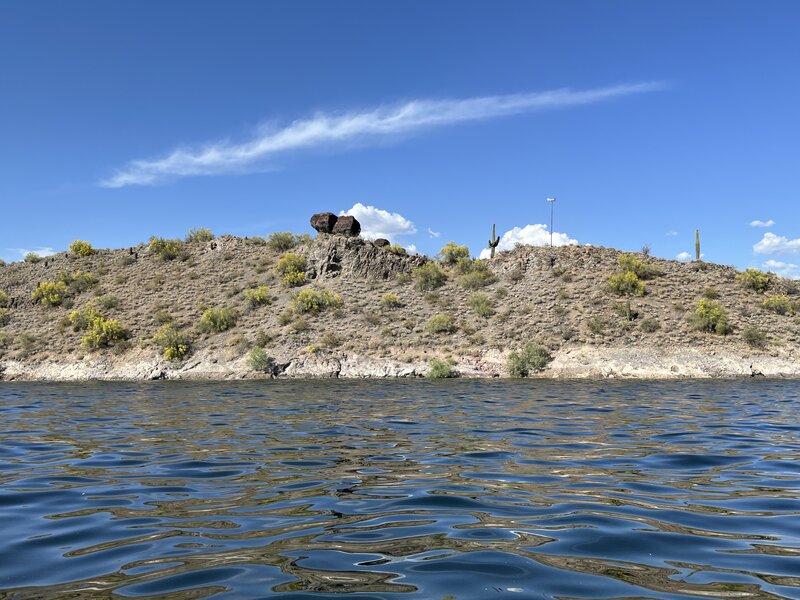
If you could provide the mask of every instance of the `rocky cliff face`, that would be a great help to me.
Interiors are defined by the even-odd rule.
[[[660,274],[645,281],[647,294],[626,299],[609,290],[609,276],[620,271],[618,251],[594,247],[531,248],[499,253],[488,265],[486,277],[469,279],[459,268],[446,268],[444,285],[427,291],[416,287],[413,271],[428,261],[424,256],[404,256],[359,238],[322,234],[291,251],[307,258],[306,285],[287,288],[275,270],[282,255],[259,240],[223,237],[207,243],[185,244],[176,260],[162,261],[143,247],[103,251],[82,259],[61,254],[35,264],[17,263],[0,267],[0,289],[9,295],[0,323],[0,377],[8,379],[116,379],[286,377],[415,377],[427,373],[432,357],[449,361],[462,376],[490,377],[506,375],[507,354],[533,340],[546,347],[554,358],[542,375],[564,377],[649,377],[800,376],[800,321],[796,314],[778,314],[762,307],[765,298],[775,294],[800,302],[795,283],[775,278],[763,295],[743,286],[733,268],[705,263],[689,264],[637,256]],[[128,342],[92,351],[80,347],[85,331],[76,331],[68,319],[71,312],[92,305],[130,331]],[[38,284],[77,272],[92,273],[97,282],[72,291],[60,306],[45,306],[30,299]],[[727,311],[731,332],[725,336],[696,330],[690,321],[699,299],[713,297]],[[183,334],[192,349],[181,361],[165,360],[153,337],[165,323]],[[296,308],[296,296],[303,288],[331,293],[342,303],[327,310],[303,312]],[[228,309],[233,322],[221,332],[200,327],[202,314],[210,308]],[[254,347],[264,348],[270,367],[254,369],[248,357]],[[268,301],[253,304],[247,291],[267,285]],[[439,331],[429,325],[442,314],[451,325]]]

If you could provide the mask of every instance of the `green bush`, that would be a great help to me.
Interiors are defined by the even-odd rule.
[[[397,255],[404,256],[408,254],[407,250],[402,246],[395,244],[391,244],[393,245],[386,246],[384,249],[389,252]]]
[[[646,290],[644,284],[640,281],[638,276],[633,271],[628,271],[623,273],[611,275],[608,281],[610,290],[620,295],[633,296],[643,296]]]
[[[113,346],[127,339],[130,335],[125,328],[115,319],[107,319],[98,313],[88,324],[86,329],[86,333],[82,339],[81,346],[86,349],[93,350]]]
[[[507,370],[510,376],[515,377],[527,377],[532,373],[541,371],[547,366],[552,359],[552,357],[546,348],[534,342],[528,342],[520,352],[511,352],[508,358],[507,365]]]
[[[800,310],[800,303],[794,302],[787,295],[773,295],[762,301],[761,306],[764,309],[780,315],[791,315]]]
[[[737,280],[746,288],[751,289],[759,293],[763,293],[771,287],[773,283],[773,278],[771,274],[760,271],[756,269],[749,268],[737,275]]]
[[[477,314],[482,317],[487,318],[495,314],[495,311],[493,303],[487,295],[482,293],[474,293],[469,296],[468,303],[469,307]]]
[[[382,297],[380,303],[382,308],[387,309],[394,309],[399,308],[403,306],[403,304],[399,297],[393,293],[387,291]]]
[[[268,235],[267,246],[273,250],[279,252],[284,252],[290,250],[299,244],[301,240],[300,237],[290,232],[275,232]]]
[[[592,316],[587,322],[587,326],[590,332],[595,335],[602,335],[605,331],[606,323],[602,319],[597,316]]]
[[[341,296],[332,292],[325,290],[321,291],[311,288],[306,288],[297,293],[293,299],[293,306],[296,312],[316,314],[325,310],[340,308],[343,304]]]
[[[620,268],[625,272],[631,272],[635,274],[637,278],[646,280],[661,275],[657,268],[644,262],[637,258],[634,254],[627,253],[619,256],[618,261]]]
[[[84,257],[90,256],[96,254],[97,251],[94,249],[90,243],[82,240],[74,240],[69,246],[69,252],[75,256]]]
[[[57,306],[61,304],[68,294],[67,286],[61,281],[55,281],[51,282],[41,282],[32,295],[32,299],[46,306]]]
[[[274,359],[269,356],[263,347],[257,346],[250,351],[247,361],[249,367],[254,371],[262,373],[273,373],[276,365]]]
[[[78,294],[94,286],[99,282],[98,278],[94,273],[79,271],[75,271],[71,273],[67,272],[60,272],[55,280],[64,284],[67,288],[67,293],[70,295]]]
[[[661,326],[659,321],[653,317],[642,320],[640,327],[642,331],[649,333],[659,330]]]
[[[307,268],[307,262],[306,258],[295,253],[286,253],[279,260],[275,270],[276,274],[281,277],[284,284],[291,287],[302,285],[305,281],[305,272]]]
[[[8,324],[10,320],[9,313],[9,309],[5,308],[0,308],[0,327],[4,326]]]
[[[720,294],[716,288],[710,286],[706,287],[703,293],[703,297],[704,297],[710,300],[715,300],[719,298]]]
[[[460,283],[463,288],[469,290],[476,290],[482,288],[495,282],[496,278],[489,268],[487,263],[482,261],[472,261],[469,268],[468,272],[461,276]]]
[[[429,368],[425,376],[432,379],[451,378],[455,378],[459,376],[459,372],[453,368],[450,364],[442,360],[434,358],[429,361]]]
[[[188,243],[203,243],[212,241],[215,237],[211,230],[204,228],[193,228],[188,231],[185,240]]]
[[[41,261],[42,257],[38,254],[34,252],[28,252],[24,257],[24,262],[29,263],[37,263]]]
[[[75,310],[70,313],[67,319],[75,332],[87,330],[95,319],[103,316],[92,301],[85,306],[83,310]]]
[[[765,348],[768,343],[767,335],[760,329],[754,326],[750,326],[745,328],[742,334],[745,341],[749,346],[756,348]]]
[[[452,240],[441,249],[438,256],[443,264],[449,266],[453,266],[461,259],[470,258],[470,252],[468,246],[459,246]]]
[[[236,312],[230,308],[213,308],[203,311],[199,325],[199,330],[204,333],[222,332],[231,328],[235,325],[237,318]]]
[[[148,247],[150,252],[165,261],[173,260],[179,256],[183,249],[183,243],[177,239],[166,239],[153,236],[150,240]]]
[[[267,286],[265,285],[261,285],[257,287],[246,289],[243,294],[252,308],[268,305],[272,303],[272,297]]]
[[[712,332],[722,335],[729,333],[730,329],[728,321],[727,310],[716,301],[703,298],[698,301],[692,320],[692,324],[696,330]]]
[[[5,307],[7,306],[9,301],[9,297],[8,293],[2,290],[0,290],[0,307]]]
[[[189,340],[184,333],[176,329],[173,325],[166,323],[159,328],[153,338],[153,342],[159,347],[165,360],[176,361],[180,360],[189,354],[191,345]]]
[[[427,262],[414,270],[412,274],[417,288],[422,291],[429,291],[443,286],[447,278],[445,274],[435,262]]]
[[[435,334],[451,334],[455,332],[457,328],[451,316],[443,313],[439,313],[432,316],[427,323],[425,329],[428,333]]]

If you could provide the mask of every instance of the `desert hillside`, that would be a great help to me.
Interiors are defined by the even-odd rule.
[[[33,379],[316,376],[414,376],[432,374],[498,377],[509,374],[509,361],[532,355],[543,359],[521,373],[557,376],[653,376],[798,375],[800,366],[800,298],[796,283],[775,276],[702,262],[683,263],[593,246],[519,247],[488,260],[471,260],[453,243],[437,261],[355,237],[321,234],[315,238],[278,234],[267,238],[205,237],[189,242],[162,240],[132,248],[63,253],[34,262],[18,262],[0,267],[0,377]]]

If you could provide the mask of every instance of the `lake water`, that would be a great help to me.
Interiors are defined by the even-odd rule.
[[[800,383],[753,381],[693,382],[463,381],[369,381],[63,384],[0,384],[0,598],[97,597],[218,598],[516,598],[800,598]]]

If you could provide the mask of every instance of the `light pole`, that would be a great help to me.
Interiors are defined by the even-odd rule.
[[[553,221],[554,205],[556,201],[556,198],[547,198],[547,202],[550,203],[551,209],[550,232],[550,247],[553,248]]]

